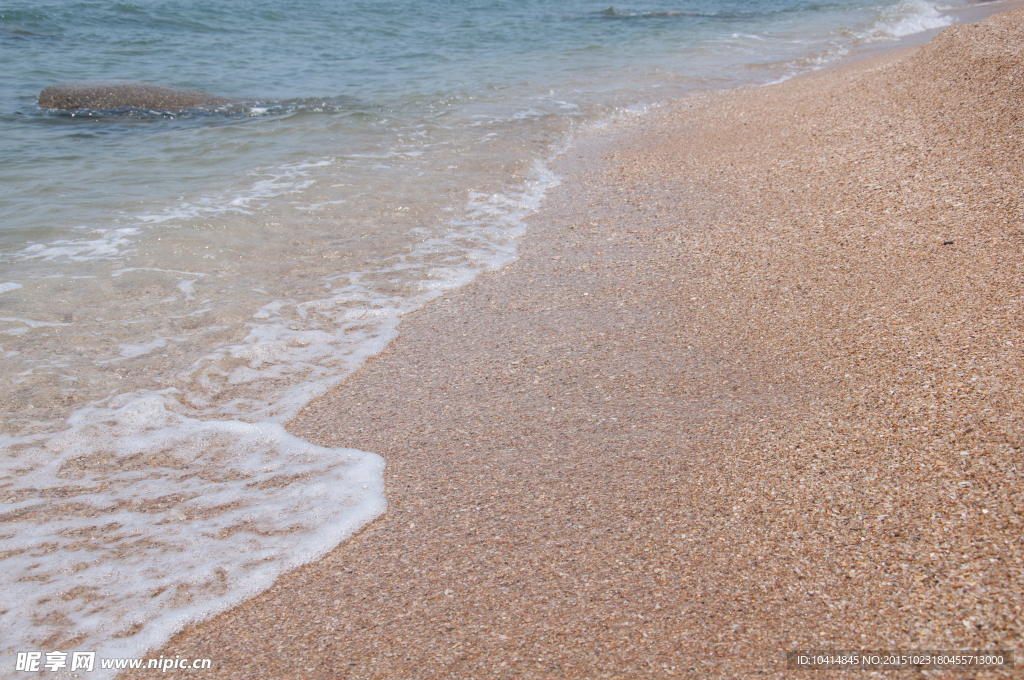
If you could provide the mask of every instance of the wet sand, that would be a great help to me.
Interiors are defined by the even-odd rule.
[[[162,654],[213,658],[215,678],[495,678],[792,677],[783,654],[796,649],[1022,649],[1024,426],[1024,59],[1024,12],[949,29],[927,46],[768,87],[695,96],[667,110],[591,132],[557,163],[564,180],[533,219],[518,262],[450,294],[403,321],[401,337],[341,388],[311,405],[289,428],[317,444],[373,450],[386,458],[389,514],[323,559],[281,578],[271,591],[174,637]]]

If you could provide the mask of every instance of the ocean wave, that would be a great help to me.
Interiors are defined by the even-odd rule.
[[[942,11],[938,4],[922,0],[904,0],[883,10],[879,19],[866,31],[860,34],[861,38],[872,41],[897,39],[931,30],[949,26],[954,23],[954,19]]]
[[[68,420],[68,429],[39,448],[34,442],[9,437],[5,443],[3,505],[0,551],[4,554],[0,596],[19,605],[0,614],[5,633],[4,652],[36,648],[43,640],[76,640],[78,646],[102,648],[109,655],[132,656],[162,642],[187,622],[218,612],[268,587],[279,574],[322,555],[385,511],[382,458],[362,451],[319,447],[289,435],[279,424],[195,420],[167,409],[171,393],[124,394],[81,410]]]
[[[794,13],[821,12],[843,7],[842,5],[831,3],[797,4],[790,6],[745,10],[693,11],[638,11],[620,10],[612,6],[604,10],[591,13],[587,16],[595,17],[625,19],[672,18],[693,18],[719,20],[750,20]]]
[[[386,258],[370,269],[336,274],[323,295],[301,299],[274,299],[253,311],[243,339],[214,347],[179,376],[162,379],[174,387],[125,391],[74,410],[57,434],[46,436],[28,430],[0,437],[0,474],[12,481],[0,491],[4,504],[0,596],[25,604],[0,616],[5,632],[4,652],[37,648],[42,640],[69,640],[112,656],[136,656],[161,643],[188,622],[203,619],[267,588],[279,574],[320,556],[385,511],[382,459],[369,452],[316,446],[289,435],[281,426],[312,400],[340,383],[397,336],[400,318],[431,300],[513,259],[527,218],[558,179],[538,160],[516,191],[471,192],[458,217],[451,216],[443,233],[422,238],[413,248]],[[114,279],[148,273],[167,274],[181,293],[195,298],[202,271],[127,266],[112,273]],[[190,338],[160,335],[145,342],[122,342],[111,365],[151,355]],[[11,316],[13,330],[72,326]],[[32,255],[57,257],[68,244],[33,249]],[[396,277],[411,284],[396,292]],[[79,256],[74,248],[60,255]]]
[[[336,95],[327,97],[311,97],[276,100],[254,98],[233,100],[229,103],[211,107],[196,107],[172,110],[166,110],[128,106],[103,109],[82,108],[71,110],[51,109],[34,106],[22,112],[29,119],[51,124],[56,123],[77,124],[103,122],[148,122],[177,121],[204,124],[217,124],[234,121],[241,122],[254,117],[266,118],[283,117],[304,113],[322,113],[357,112],[369,108],[365,103],[353,97]]]

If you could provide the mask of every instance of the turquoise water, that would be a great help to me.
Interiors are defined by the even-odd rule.
[[[2,514],[0,596],[27,606],[3,614],[0,676],[13,673],[15,651],[93,649],[112,656],[140,654],[182,626],[264,589],[283,571],[319,556],[384,511],[383,461],[370,452],[323,449],[288,435],[281,426],[307,402],[337,384],[396,336],[401,316],[479,274],[512,261],[527,218],[558,180],[545,165],[582,131],[616,117],[636,116],[693,90],[772,82],[827,64],[859,50],[950,24],[951,15],[926,0],[817,2],[807,0],[586,2],[582,1],[274,2],[0,2],[0,383]],[[59,81],[132,79],[198,89],[242,102],[226,111],[47,111],[36,105],[40,90]]]
[[[234,190],[225,180],[252,170],[304,160],[312,148],[339,155],[353,148],[389,149],[402,129],[419,124],[441,123],[479,106],[482,115],[559,90],[560,99],[587,112],[666,97],[651,90],[745,82],[788,72],[803,59],[830,59],[861,43],[940,24],[943,19],[923,0],[901,3],[887,18],[877,2],[810,2],[805,0],[708,2],[638,2],[612,9],[595,2],[362,2],[318,1],[263,3],[238,0],[210,6],[196,1],[123,3],[101,2],[8,3],[0,8],[0,57],[5,65],[0,121],[2,244],[9,247],[78,226],[102,227],[137,201],[152,208],[175,202],[180,195],[199,201],[213,187]],[[167,83],[267,104],[238,116],[170,116],[147,111],[82,117],[42,112],[34,104],[40,89],[57,82],[87,79],[123,79]],[[568,108],[540,100],[532,109],[560,115]]]

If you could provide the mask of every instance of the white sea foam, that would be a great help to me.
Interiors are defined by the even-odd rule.
[[[134,656],[163,641],[184,624],[230,606],[269,586],[278,574],[321,555],[386,510],[382,482],[383,460],[371,453],[315,446],[292,436],[273,422],[199,421],[166,410],[166,393],[126,394],[81,410],[68,420],[70,428],[41,447],[6,447],[2,551],[5,555],[0,595],[6,603],[19,603],[1,614],[6,652],[74,643],[77,648],[101,648],[106,656]]]
[[[63,260],[78,262],[115,259],[133,251],[139,238],[148,232],[148,227],[169,223],[178,223],[214,216],[250,213],[265,201],[281,196],[299,193],[317,184],[311,172],[333,165],[329,158],[289,164],[279,167],[254,171],[250,176],[255,178],[249,185],[226,194],[208,194],[194,201],[184,201],[175,206],[167,206],[155,212],[141,212],[130,216],[133,226],[110,228],[90,229],[86,237],[71,239],[61,239],[46,243],[34,243],[15,254],[21,260]],[[343,201],[327,201],[310,207],[314,209]],[[126,268],[125,271],[136,271],[140,268]]]
[[[889,39],[897,39],[926,31],[945,27],[951,25],[955,21],[952,17],[942,12],[937,4],[923,0],[903,0],[897,4],[885,9],[878,21],[862,36],[870,40]]]
[[[297,205],[295,209],[306,211],[315,211],[331,205],[340,205],[348,202],[344,199],[337,199],[339,200],[325,201],[309,205]]]
[[[14,290],[22,288],[22,284],[14,282],[7,282],[3,283],[0,283],[0,294],[8,292]]]
[[[177,274],[200,277],[205,276],[205,273],[188,271],[172,270],[162,268],[148,267],[126,267],[115,270],[110,275],[115,278],[119,277],[125,274],[137,271],[150,271]]]
[[[850,55],[852,47],[857,44],[885,42],[896,40],[919,33],[951,25],[955,20],[942,11],[939,5],[923,0],[902,0],[898,3],[881,9],[878,17],[869,28],[847,34],[852,40],[834,39],[820,50],[773,65],[784,70],[783,74],[760,85],[767,86],[781,83],[809,70],[818,70]]]
[[[41,321],[17,317],[0,317],[0,321],[23,324],[27,328],[36,328],[51,327],[65,326],[69,325],[65,323]]]
[[[112,229],[97,229],[92,231],[88,237],[80,239],[62,239],[46,244],[34,244],[23,249],[18,255],[20,259],[27,260],[32,259],[53,260],[64,259],[77,262],[92,260],[114,258],[122,255],[126,249],[132,245],[133,241],[132,237],[139,233],[139,229],[131,227]]]
[[[132,358],[149,353],[159,348],[165,347],[167,343],[167,339],[163,337],[159,337],[151,342],[139,345],[126,344],[122,344],[120,356],[123,358]]]
[[[326,296],[292,303],[277,299],[265,304],[253,314],[248,333],[241,343],[221,347],[197,362],[182,378],[187,387],[182,396],[193,409],[214,408],[235,417],[289,419],[310,399],[326,391],[396,337],[399,318],[446,291],[465,284],[483,270],[494,270],[515,258],[515,244],[525,228],[523,220],[538,207],[546,191],[559,180],[538,161],[533,167],[531,177],[521,192],[502,194],[471,194],[463,218],[453,220],[446,236],[425,239],[407,253],[394,255],[372,270],[340,274]],[[400,296],[383,294],[376,289],[376,282],[397,276],[417,282],[415,292]],[[284,379],[287,385],[268,399],[267,385]],[[252,394],[237,387],[255,383],[259,386]],[[437,258],[444,257],[448,263],[437,265]]]
[[[263,169],[253,172],[252,176],[257,178],[246,187],[235,191],[231,194],[216,194],[208,195],[195,202],[185,201],[174,207],[166,207],[157,212],[139,214],[133,217],[144,224],[157,224],[184,221],[205,217],[235,213],[248,213],[257,205],[271,198],[299,192],[314,185],[317,180],[310,175],[312,170],[326,167],[332,165],[334,161],[327,159],[288,164],[277,168]]]
[[[385,511],[382,459],[372,453],[316,446],[289,435],[282,426],[306,404],[343,380],[397,336],[400,317],[484,271],[512,261],[526,218],[558,179],[537,161],[519,191],[471,193],[463,210],[452,212],[447,227],[364,270],[338,273],[325,279],[324,295],[270,300],[251,312],[244,339],[216,345],[163,389],[133,389],[75,410],[60,433],[47,438],[30,431],[4,434],[0,442],[2,516],[0,596],[23,605],[0,615],[5,632],[1,653],[38,649],[98,649],[105,656],[140,656],[186,624],[233,605],[269,586],[279,574],[320,556]],[[151,272],[191,299],[209,275],[186,268],[124,267],[110,272],[111,280]],[[122,342],[114,363],[152,354],[188,338],[157,335],[144,342]],[[22,333],[68,324],[12,316],[0,318]],[[67,369],[48,364],[27,369],[50,372]],[[209,313],[209,304],[190,313]],[[410,283],[395,290],[396,279]]]

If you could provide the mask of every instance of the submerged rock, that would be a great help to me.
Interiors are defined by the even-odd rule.
[[[44,108],[69,110],[90,109],[140,108],[167,111],[178,111],[191,108],[216,108],[232,103],[229,99],[194,90],[142,82],[124,81],[79,81],[55,84],[44,89],[39,96],[39,105]]]

